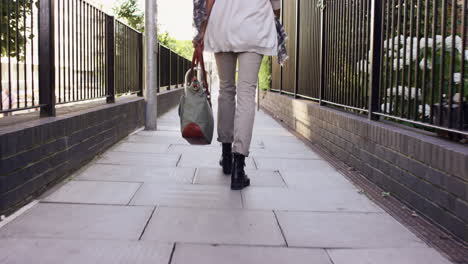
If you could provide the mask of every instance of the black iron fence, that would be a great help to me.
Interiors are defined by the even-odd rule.
[[[468,71],[466,65],[468,60],[467,29],[467,0],[293,0],[284,2],[282,19],[290,35],[288,50],[292,59],[282,67],[275,63],[272,66],[272,90],[317,101],[325,105],[331,105],[355,112],[366,114],[372,119],[385,118],[418,127],[432,128],[468,135]]]
[[[36,6],[33,1],[22,1],[0,0],[0,27],[1,51],[0,74],[0,92],[1,96],[0,107],[0,111],[5,112],[10,112],[19,109],[27,109],[39,107],[39,96],[37,90],[37,71],[38,55],[36,51],[38,46],[37,41],[37,19],[38,11]]]
[[[176,53],[163,45],[159,45],[158,62],[160,66],[158,75],[159,79],[159,83],[158,92],[164,90],[169,90],[173,87],[178,87],[184,83],[185,74],[189,69],[192,62],[180,56]]]
[[[0,113],[7,113],[17,111],[41,108],[41,114],[46,116],[55,115],[55,105],[104,98],[110,103],[115,101],[116,96],[136,93],[142,96],[143,82],[143,34],[115,19],[83,0],[0,0],[0,35],[1,39],[0,90],[2,97],[0,104]],[[159,73],[160,86],[166,89],[180,86],[184,83],[183,77],[191,62],[161,44],[160,48]]]

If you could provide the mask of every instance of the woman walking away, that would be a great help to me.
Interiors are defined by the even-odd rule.
[[[274,56],[278,55],[278,38],[275,18],[280,12],[280,0],[215,0],[195,0],[194,10],[196,26],[201,29],[194,41],[194,45],[204,45],[205,51],[214,52],[220,80],[220,89],[218,101],[218,141],[222,143],[222,155],[220,163],[225,174],[231,174],[231,190],[240,190],[250,185],[250,180],[244,172],[245,158],[249,155],[255,112],[255,94],[260,66],[262,61],[263,55]],[[236,86],[236,67],[238,63],[238,78]]]

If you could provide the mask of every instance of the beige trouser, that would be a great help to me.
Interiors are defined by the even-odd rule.
[[[246,52],[242,53],[224,52],[215,54],[220,80],[220,90],[218,100],[218,141],[224,143],[233,143],[233,152],[248,156],[252,137],[255,113],[255,97],[259,71],[263,56],[259,54]],[[236,87],[236,71],[237,60],[239,61],[237,90]],[[236,105],[236,91],[237,93],[237,108]]]

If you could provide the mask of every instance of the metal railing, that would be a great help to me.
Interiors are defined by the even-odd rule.
[[[467,0],[292,0],[284,3],[282,20],[292,37],[288,41],[288,50],[293,58],[292,62],[281,67],[275,63],[272,67],[272,89],[279,92],[309,99],[355,112],[366,114],[372,119],[384,118],[415,126],[447,131],[468,135],[468,73],[466,65],[468,60],[467,29]],[[284,75],[295,76],[292,80]]]
[[[159,46],[158,58],[159,68],[158,78],[159,76],[159,81],[158,92],[162,90],[169,90],[173,87],[178,87],[184,83],[184,78],[185,74],[190,67],[191,63],[189,60],[180,56],[173,51],[161,44]]]
[[[108,103],[116,102],[114,97],[129,94],[143,95],[143,34],[116,19],[83,0],[0,0],[0,34],[1,38],[0,93],[2,97],[0,104],[0,113],[4,114],[12,112],[40,108],[42,116],[54,116],[56,105],[103,98],[107,98]],[[190,65],[190,61],[161,45],[160,50],[166,53],[160,54],[159,73],[160,85],[168,89],[183,85],[183,75]]]
[[[37,39],[37,21],[38,11],[36,6],[33,1],[24,1],[0,0],[0,36],[1,42],[0,83],[0,92],[1,96],[0,105],[0,111],[6,113],[14,111],[35,108],[39,107],[39,95],[37,91],[37,71],[38,55],[36,51],[38,46]]]

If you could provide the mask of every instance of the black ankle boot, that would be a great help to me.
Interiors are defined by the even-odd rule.
[[[244,169],[245,165],[245,156],[241,154],[235,153],[234,154],[234,159],[232,172],[231,181],[231,190],[240,190],[250,185],[250,180],[245,173]]]
[[[222,143],[222,155],[220,161],[220,165],[223,169],[224,174],[228,175],[232,173],[232,144],[230,143]]]

